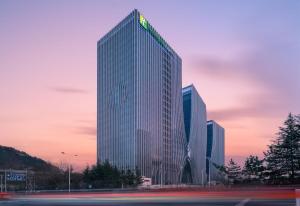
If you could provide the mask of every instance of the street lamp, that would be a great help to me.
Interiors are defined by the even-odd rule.
[[[210,157],[208,158],[207,159],[209,163],[208,166],[209,164],[208,169],[208,184],[210,188],[211,184],[211,158]]]
[[[69,187],[68,190],[70,194],[71,188],[71,163],[69,160],[68,167],[68,183]],[[74,157],[78,157],[78,155],[76,154],[74,155],[70,155],[64,152],[61,152],[62,155],[68,155]]]

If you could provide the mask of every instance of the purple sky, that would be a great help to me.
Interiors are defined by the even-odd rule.
[[[229,1],[141,1],[79,1],[71,0],[28,1],[0,0],[0,144],[12,146],[54,162],[62,161],[61,150],[71,154],[79,154],[77,166],[94,163],[96,154],[96,44],[99,39],[136,7],[183,59],[183,86],[193,83],[206,103],[209,116],[224,126],[226,130],[226,157],[235,157],[238,161],[250,154],[256,154],[260,156],[289,112],[300,113],[300,1],[294,0],[279,1],[275,0]]]

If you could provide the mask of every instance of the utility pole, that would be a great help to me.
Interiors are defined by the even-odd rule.
[[[69,184],[69,194],[71,190],[71,176],[70,178],[71,174],[71,163],[69,163],[69,167],[68,168],[69,172],[69,176],[68,180]]]

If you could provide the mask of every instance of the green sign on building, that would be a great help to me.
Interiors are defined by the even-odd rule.
[[[143,28],[147,30],[158,42],[160,44],[165,47],[167,47],[165,42],[162,38],[153,28],[144,17],[145,16],[140,15],[139,19],[139,23],[141,24]]]
[[[140,23],[147,31],[148,27],[148,23],[146,19],[141,15],[140,16]]]

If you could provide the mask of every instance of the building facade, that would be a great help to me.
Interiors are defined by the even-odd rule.
[[[206,159],[207,157],[206,164],[206,169],[207,177],[209,182],[214,181],[218,181],[222,178],[219,173],[217,167],[216,169],[215,165],[223,166],[225,162],[225,133],[224,128],[219,125],[219,124],[212,120],[211,120],[207,122],[207,148]]]
[[[185,151],[185,135],[183,119],[181,86],[182,88],[181,59],[176,53],[136,9],[108,33],[98,41],[97,46],[97,159],[100,163],[107,160],[112,164],[123,170],[140,170],[141,174],[147,178],[151,178],[153,184],[176,184],[181,182]]]
[[[184,120],[187,146],[186,149],[185,163],[182,182],[186,183],[201,184],[205,184],[206,180],[206,151],[207,131],[206,120],[207,122],[206,106],[204,102],[193,85],[191,85],[182,89],[183,101]]]

